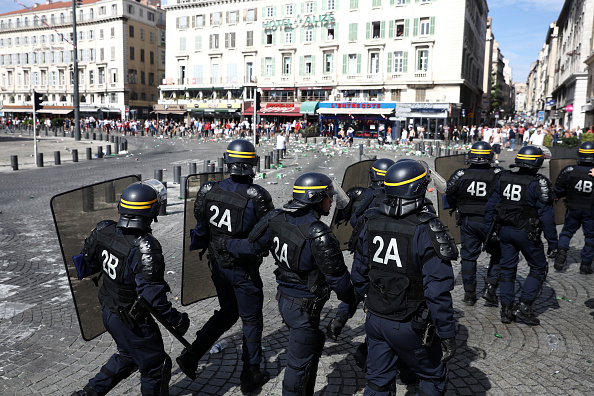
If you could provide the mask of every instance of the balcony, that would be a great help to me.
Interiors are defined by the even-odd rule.
[[[426,78],[427,76],[427,72],[418,72],[420,71],[416,72],[415,73],[414,77],[417,78]]]
[[[392,74],[391,77],[393,79],[401,79],[403,77],[402,74]]]
[[[329,76],[324,76],[322,77],[322,81],[331,81],[333,80],[333,76],[327,75]]]

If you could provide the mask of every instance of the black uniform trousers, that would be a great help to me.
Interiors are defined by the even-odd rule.
[[[480,221],[478,217],[463,216],[460,227],[461,237],[461,248],[460,252],[461,258],[461,270],[463,281],[464,290],[468,292],[475,292],[477,283],[476,279],[477,265],[477,261],[481,253],[483,244],[487,236],[484,229],[484,220]],[[491,256],[487,273],[487,283],[494,285],[498,284],[500,268],[501,250],[498,243],[488,243],[486,250]]]
[[[569,209],[566,214],[563,228],[560,234],[558,248],[560,249],[569,250],[569,244],[571,239],[577,230],[582,227],[585,240],[585,244],[581,251],[581,262],[587,264],[591,264],[594,258],[594,218],[591,211]]]

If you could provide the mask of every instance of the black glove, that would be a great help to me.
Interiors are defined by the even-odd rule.
[[[558,253],[558,249],[554,249],[548,248],[547,253],[547,257],[553,259],[557,257]]]
[[[179,334],[183,336],[187,331],[189,328],[190,324],[190,320],[188,314],[184,312],[184,313],[181,314],[181,318],[179,322],[175,325],[173,326]]]
[[[443,353],[441,361],[445,363],[449,361],[455,354],[457,349],[457,345],[454,337],[451,338],[446,338],[441,340],[442,351]]]
[[[345,317],[338,313],[336,317],[330,321],[331,322],[327,325],[326,332],[327,336],[335,341],[336,341],[338,337],[341,333],[347,321]]]

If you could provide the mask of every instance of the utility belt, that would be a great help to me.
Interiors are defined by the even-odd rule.
[[[277,300],[279,295],[283,298],[287,300],[291,301],[295,304],[301,307],[301,313],[309,320],[314,319],[319,320],[321,312],[325,304],[330,298],[330,292],[328,287],[327,292],[324,296],[318,296],[311,298],[302,298],[292,297],[285,294],[277,290]]]
[[[531,241],[541,241],[541,234],[543,230],[541,222],[539,218],[530,218],[526,223],[524,228],[527,234],[527,238]]]
[[[431,346],[434,338],[435,332],[435,328],[431,319],[431,314],[428,308],[420,308],[417,312],[412,318],[411,322],[411,326],[414,331],[419,335],[421,341],[421,345],[427,347]]]
[[[121,320],[123,324],[131,330],[135,328],[139,324],[144,324],[148,323],[150,317],[150,313],[146,310],[139,301],[135,301],[130,308],[130,309],[120,306],[115,307],[115,313],[117,317]]]

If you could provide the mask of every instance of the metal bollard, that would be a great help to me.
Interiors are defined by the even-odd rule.
[[[18,169],[18,156],[16,155],[11,155],[11,166],[13,171],[19,170]]]
[[[53,136],[56,137],[58,136],[58,131],[55,127],[53,131]]]
[[[154,179],[158,180],[159,181],[163,181],[163,170],[161,169],[157,170],[154,170]]]
[[[265,162],[264,169],[270,169],[271,165],[271,159],[270,155],[265,155]]]
[[[116,183],[112,181],[111,183],[106,183],[105,188],[105,202],[108,203],[115,203],[116,201],[115,184]]]
[[[96,140],[96,134],[94,131],[92,134],[92,140]]]
[[[43,153],[38,153],[37,156],[37,167],[42,167],[44,166],[43,159]]]
[[[180,198],[184,200],[186,199],[187,191],[186,193],[187,179],[189,177],[185,176],[182,176],[180,180]]]
[[[215,164],[213,163],[209,163],[208,168],[208,172],[210,173],[214,173],[215,171]]]
[[[98,158],[103,158],[104,154],[103,152],[103,148],[102,146],[98,146],[98,150],[97,154]]]
[[[179,184],[181,175],[181,166],[177,165],[175,166],[174,167],[174,175],[173,173],[174,178],[173,183],[175,184]]]
[[[78,150],[76,149],[72,149],[72,160],[73,162],[77,162],[79,161],[78,156]]]
[[[165,200],[161,206],[159,212],[159,216],[163,216],[167,215],[166,208],[167,210],[167,199],[165,199]],[[162,183],[167,190],[167,182],[162,182]]]
[[[208,160],[204,160],[203,167],[203,172],[208,172],[209,170],[209,165],[210,161]]]
[[[106,154],[104,155],[108,156],[111,156],[112,152],[111,151],[111,145],[108,144],[106,147]]]
[[[86,148],[86,156],[87,160],[91,160],[93,159],[92,154],[92,148],[88,147],[90,148]]]
[[[112,135],[110,135],[109,138],[111,143],[114,143],[115,137]]]
[[[258,160],[256,164],[256,170],[255,168],[256,173],[260,173],[261,169],[261,162],[258,156]]]
[[[224,165],[224,159],[222,158],[218,158],[217,161],[217,168],[221,168],[222,169]]]
[[[54,159],[55,165],[61,165],[61,158],[60,151],[54,151]]]
[[[190,162],[189,165],[189,174],[196,174],[197,172],[197,164],[193,162]]]
[[[274,151],[273,157],[273,161],[275,166],[278,166],[280,164],[279,155],[278,151],[276,151],[275,153]]]
[[[92,187],[87,187],[82,190],[82,208],[83,212],[93,212],[94,210],[94,188]]]
[[[447,146],[445,151],[445,155],[448,156],[450,156],[450,148],[451,147]]]
[[[85,134],[85,139],[87,139],[88,141],[89,137],[89,133],[87,131]]]

